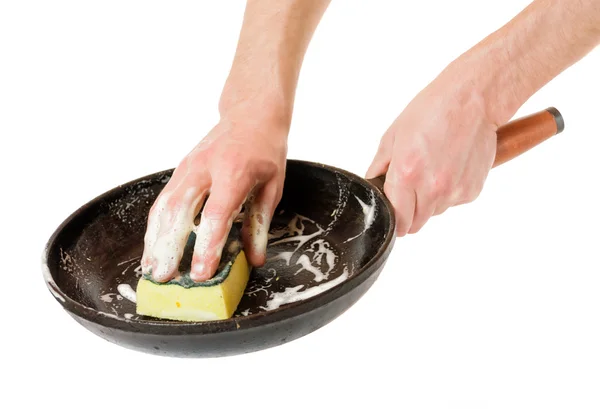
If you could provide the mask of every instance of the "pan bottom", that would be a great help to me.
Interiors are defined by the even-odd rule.
[[[276,215],[271,225],[267,250],[267,260],[264,266],[253,269],[243,297],[233,317],[247,316],[265,311],[271,311],[283,305],[311,297],[339,284],[351,276],[355,269],[354,264],[345,259],[344,254],[336,244],[336,240],[328,236],[332,233],[308,217],[280,210]],[[88,298],[91,307],[104,313],[135,320],[157,321],[156,318],[137,315],[135,305],[135,292],[138,281],[142,274],[140,263],[144,244],[132,241],[121,247],[120,255],[105,266],[106,272],[102,287],[103,291]],[[73,258],[65,256],[65,267],[78,272],[77,266],[72,265]]]
[[[384,195],[367,181],[342,170],[308,162],[288,160],[283,194],[270,227],[265,266],[253,269],[244,295],[232,319],[194,323],[185,323],[136,315],[136,285],[142,273],[140,266],[148,213],[153,203],[168,181],[173,170],[164,171],[121,185],[84,205],[63,222],[50,239],[44,254],[44,276],[54,297],[73,318],[100,337],[129,348],[162,355],[207,357],[246,353],[285,343],[309,333],[328,323],[355,303],[373,283],[382,269],[394,243],[393,210]]]

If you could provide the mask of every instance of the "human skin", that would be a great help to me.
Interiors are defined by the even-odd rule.
[[[242,233],[244,249],[250,263],[255,266],[264,265],[270,220],[282,194],[286,162],[288,133],[291,122],[295,92],[301,66],[308,44],[329,3],[323,0],[248,0],[235,56],[219,102],[220,120],[180,163],[150,210],[145,238],[142,268],[145,273],[151,272],[153,279],[164,283],[176,275],[188,236],[193,228],[197,234],[190,275],[194,281],[205,281],[215,274],[223,248],[233,221],[245,203]],[[195,227],[194,220],[204,204],[199,225]]]
[[[219,103],[221,120],[182,161],[150,211],[142,265],[158,281],[167,281],[175,275],[187,237],[193,228],[197,234],[191,273],[192,280],[203,281],[213,276],[232,222],[245,202],[243,237],[244,247],[252,266],[264,265],[268,230],[274,210],[281,197],[287,150],[287,137],[291,121],[295,91],[304,54],[329,1],[321,0],[248,0],[234,61]],[[531,96],[552,79],[590,52],[600,42],[600,0],[536,0],[509,22],[456,59],[411,101],[382,137],[378,151],[367,173],[368,178],[386,174],[384,190],[395,209],[398,236],[418,232],[431,217],[442,213],[450,207],[474,201],[480,193],[494,160],[496,145],[496,130],[508,121]],[[199,226],[195,228],[193,222],[208,195]]]
[[[450,207],[471,202],[478,197],[494,161],[498,127],[504,125],[533,94],[564,70],[588,54],[600,42],[600,0],[538,0],[533,2],[508,23],[456,59],[411,101],[384,134],[374,159],[366,175],[370,178],[386,174],[384,190],[394,207],[397,221],[397,236],[418,232],[432,216],[441,214]]]

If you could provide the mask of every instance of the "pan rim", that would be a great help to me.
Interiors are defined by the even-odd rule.
[[[288,158],[287,164],[319,168],[344,175],[350,180],[373,192],[383,203],[390,219],[383,243],[369,261],[343,282],[309,298],[282,305],[274,310],[264,311],[249,315],[220,320],[197,322],[162,320],[151,321],[127,318],[97,310],[72,299],[56,282],[47,262],[50,253],[62,231],[81,213],[105,198],[118,192],[126,186],[132,186],[143,181],[156,179],[160,175],[172,175],[174,168],[159,171],[120,184],[98,195],[76,209],[60,223],[45,244],[42,256],[42,268],[45,282],[51,294],[64,309],[80,318],[107,328],[129,331],[133,328],[139,333],[160,333],[164,335],[200,334],[209,335],[216,332],[238,331],[276,323],[301,315],[324,306],[356,288],[384,264],[395,244],[395,214],[392,204],[383,192],[369,180],[343,169],[317,162]]]

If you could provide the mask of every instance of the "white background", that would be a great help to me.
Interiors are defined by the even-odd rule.
[[[3,1],[0,6],[0,162],[3,184],[1,218],[2,264],[1,407],[16,407],[35,402],[72,407],[291,407],[522,408],[591,408],[600,406],[600,272],[597,231],[600,227],[597,153],[600,148],[598,125],[600,54],[596,51],[550,83],[522,108],[518,116],[556,105],[566,118],[566,131],[519,158],[492,171],[482,193],[474,203],[453,209],[429,222],[419,234],[399,240],[378,282],[356,305],[334,322],[306,337],[280,347],[244,356],[206,360],[170,359],[132,352],[94,336],[69,317],[46,289],[39,264],[44,243],[64,218],[90,199],[123,182],[175,165],[217,121],[217,101],[235,49],[244,6],[243,1],[103,1]],[[528,1],[333,1],[312,41],[301,74],[288,156],[335,165],[363,176],[384,130],[414,95],[438,74],[447,63],[518,13]]]

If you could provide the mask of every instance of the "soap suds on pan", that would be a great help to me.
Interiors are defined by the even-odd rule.
[[[272,294],[264,310],[270,311],[280,307],[282,305],[304,300],[315,296],[323,292],[332,288],[346,280],[349,276],[347,268],[345,268],[343,274],[338,277],[337,278],[314,287],[309,287],[303,291],[299,291],[305,286],[302,285],[286,288],[284,292],[276,293]]]
[[[285,228],[283,232],[279,231],[274,234],[279,237],[286,236],[270,244],[270,248],[275,248],[279,245],[287,243],[296,243],[295,248],[291,251],[282,251],[269,260],[275,260],[279,259],[284,260],[287,266],[289,266],[294,255],[310,240],[324,234],[325,230],[312,220],[306,217],[299,215],[295,215]],[[297,274],[304,270],[311,272],[315,276],[314,281],[319,282],[325,280],[329,277],[330,272],[334,269],[337,257],[332,248],[325,239],[321,238],[312,243],[310,249],[311,257],[305,252],[299,256],[295,264],[301,267],[296,273]],[[304,234],[306,222],[314,225],[317,229],[314,233],[308,234]],[[326,263],[322,262],[324,256]]]
[[[347,243],[359,237],[365,233],[369,229],[373,223],[375,219],[376,211],[376,200],[374,195],[370,192],[370,203],[368,204],[364,203],[361,199],[354,195],[355,199],[358,201],[361,206],[363,213],[363,230],[356,235],[343,242]]]
[[[285,288],[282,292],[269,292],[270,284],[277,274],[276,267],[272,268],[273,275],[268,278],[259,286],[250,286],[245,295],[250,295],[258,291],[264,291],[268,296],[265,305],[259,307],[263,310],[272,310],[282,305],[302,300],[316,295],[346,280],[349,275],[346,265],[343,274],[328,282],[330,275],[337,267],[339,257],[335,252],[333,247],[324,236],[328,231],[309,218],[296,213],[285,227],[273,230],[270,236],[274,241],[269,244],[271,250],[276,249],[276,254],[268,260],[272,262],[283,261],[288,266],[298,266],[298,269],[292,274],[296,275],[302,272],[307,272],[313,275],[311,282],[321,284],[314,286],[299,285]],[[306,228],[310,225],[314,231],[309,233]]]
[[[348,205],[348,201],[357,200],[362,210],[356,219],[357,225],[354,232],[361,232],[354,237],[346,240],[348,242],[363,234],[373,225],[376,217],[376,198],[372,195],[362,199],[352,194],[342,181],[338,181],[337,205],[330,216],[321,224],[308,217],[294,213],[286,215],[283,211],[278,213],[280,223],[274,223],[269,231],[268,240],[269,258],[255,281],[250,281],[244,296],[248,301],[237,314],[238,317],[251,315],[265,310],[270,311],[283,305],[307,299],[330,289],[348,279],[354,271],[353,262],[344,260],[344,247],[338,248],[329,236],[339,222],[346,219],[344,210]],[[136,303],[135,280],[140,278],[147,265],[141,263],[140,256],[134,258],[130,252],[128,257],[113,261],[119,268],[116,272],[118,278],[111,289],[114,293],[95,295],[108,305],[102,314],[131,319],[140,318],[134,314],[130,303]],[[157,243],[161,223],[160,217],[146,226],[151,231],[145,245],[155,248],[165,246],[157,252],[162,253],[172,246],[177,247],[178,242]],[[70,255],[61,251],[61,267],[79,269]],[[183,230],[187,230],[189,221],[189,230],[199,230],[199,227],[192,226],[193,220],[190,213],[189,217],[182,217],[180,221],[187,224]],[[190,191],[187,198],[194,202],[197,192]],[[166,202],[170,195],[164,194],[162,199]],[[180,248],[184,248],[186,243],[181,239]],[[175,216],[164,213],[161,217]],[[167,204],[160,202],[158,206]]]
[[[338,191],[338,195],[336,208],[333,210],[330,216],[332,218],[325,230],[327,232],[331,231],[337,222],[339,218],[343,212],[347,204],[349,195],[348,182],[344,182],[339,174],[336,174],[336,178]]]
[[[124,298],[134,303],[136,303],[136,293],[129,284],[120,284],[116,287],[120,295]]]

